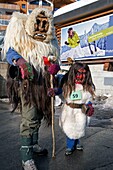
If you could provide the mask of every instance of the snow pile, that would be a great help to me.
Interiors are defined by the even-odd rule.
[[[113,96],[111,96],[107,98],[106,101],[103,106],[103,109],[109,108],[113,109]]]
[[[9,98],[0,98],[0,102],[10,103],[9,102]]]
[[[93,103],[94,107],[96,107],[102,110],[113,109],[113,96],[112,96],[109,94],[105,94],[102,96],[97,96],[94,102]]]

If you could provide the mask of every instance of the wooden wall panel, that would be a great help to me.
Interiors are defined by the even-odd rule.
[[[4,15],[0,14],[0,19],[5,20],[9,20],[11,17],[11,15]]]
[[[50,10],[52,10],[52,7],[50,6],[44,6],[34,5],[28,4],[28,9],[32,9],[33,11],[33,9],[42,7],[46,8]]]
[[[0,9],[5,9],[3,10],[9,9],[7,10],[11,9],[12,11],[15,10],[20,10],[20,9],[19,5],[13,4],[0,3]]]
[[[61,28],[57,27],[56,28],[56,38],[57,36],[59,47],[61,44]]]
[[[0,24],[0,31],[2,31],[6,30],[7,26],[1,26]]]

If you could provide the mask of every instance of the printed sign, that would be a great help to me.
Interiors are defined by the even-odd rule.
[[[82,99],[82,95],[81,91],[75,91],[71,93],[70,98],[72,101],[75,100],[81,100]]]
[[[75,60],[80,60],[105,58],[109,58],[113,57],[113,47],[112,43],[113,39],[113,14],[109,15],[108,15],[94,19],[66,27],[62,28],[61,31],[61,61],[66,61],[68,57],[70,57]]]

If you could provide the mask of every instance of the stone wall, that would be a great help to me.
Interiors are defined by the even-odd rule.
[[[96,87],[96,94],[99,95],[108,94],[113,95],[113,71],[104,71],[103,69],[104,65],[103,64],[100,64],[96,65],[89,65],[92,75],[93,81]]]
[[[92,65],[89,65],[90,68],[93,81],[96,87],[96,93],[97,97],[99,95],[109,94],[113,96],[113,72],[111,71],[104,71],[103,69],[104,65],[102,64],[96,64]],[[61,68],[64,70],[68,70],[70,68],[67,66],[62,66]]]
[[[7,97],[6,85],[6,81],[7,69],[7,65],[8,67],[7,63],[3,62],[0,62],[0,98]]]

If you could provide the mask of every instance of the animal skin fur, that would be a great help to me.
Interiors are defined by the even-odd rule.
[[[23,14],[18,12],[14,12],[8,26],[7,27],[6,34],[4,40],[4,58],[6,58],[6,52],[8,51],[9,47],[14,48],[26,61],[31,63],[37,70],[45,68],[44,67],[43,56],[49,57],[47,56],[52,55],[53,55],[57,57],[58,59],[59,55],[59,49],[57,41],[55,34],[55,31],[53,23],[53,16],[52,12],[47,9],[43,8],[35,8],[30,15]],[[34,25],[36,22],[36,18],[41,11],[45,11],[44,12],[49,22],[49,27],[47,32],[47,36],[45,40],[43,42],[33,39]]]
[[[56,60],[56,62],[58,62],[59,54],[59,49],[57,41],[55,34],[55,31],[53,23],[53,16],[52,12],[47,9],[43,8],[37,8],[32,11],[32,13],[28,15],[17,12],[14,12],[7,28],[4,40],[4,58],[6,58],[6,54],[9,48],[12,48],[18,53],[28,62],[33,66],[34,73],[34,77],[33,81],[27,80],[28,87],[23,84],[27,81],[26,80],[22,80],[21,84],[18,80],[18,86],[19,87],[15,86],[16,82],[16,80],[11,79],[10,75],[7,76],[7,85],[9,98],[11,98],[11,103],[12,103],[16,106],[18,105],[18,88],[20,88],[23,90],[23,94],[25,94],[26,101],[29,101],[28,100],[32,103],[34,103],[39,111],[41,110],[44,115],[44,117],[50,124],[51,118],[51,98],[47,96],[47,91],[50,86],[50,75],[46,68],[45,70],[45,67],[43,59],[44,56],[49,58],[51,56],[55,56]],[[48,28],[45,34],[46,34],[46,38],[42,41],[37,40],[34,36],[34,32],[36,31],[38,32],[35,27],[36,23],[38,28],[37,18],[42,15],[42,21],[43,19],[47,20]],[[14,111],[16,107],[13,110]],[[25,89],[23,88],[26,87]]]
[[[81,108],[78,109],[74,108],[74,109],[69,106],[65,104],[64,105],[62,109],[62,114],[61,112],[59,123],[66,135],[71,139],[78,139],[84,136],[85,135],[85,131],[87,123],[87,116],[86,114],[82,112]],[[73,103],[77,103],[79,104],[83,103],[86,104],[90,99],[90,101],[92,100],[92,96],[91,95],[88,91],[84,91],[83,88],[84,87],[80,84],[77,84],[76,86],[76,90],[80,90],[82,93],[82,99],[77,101],[73,101]],[[68,103],[72,102],[69,96],[65,99]]]

